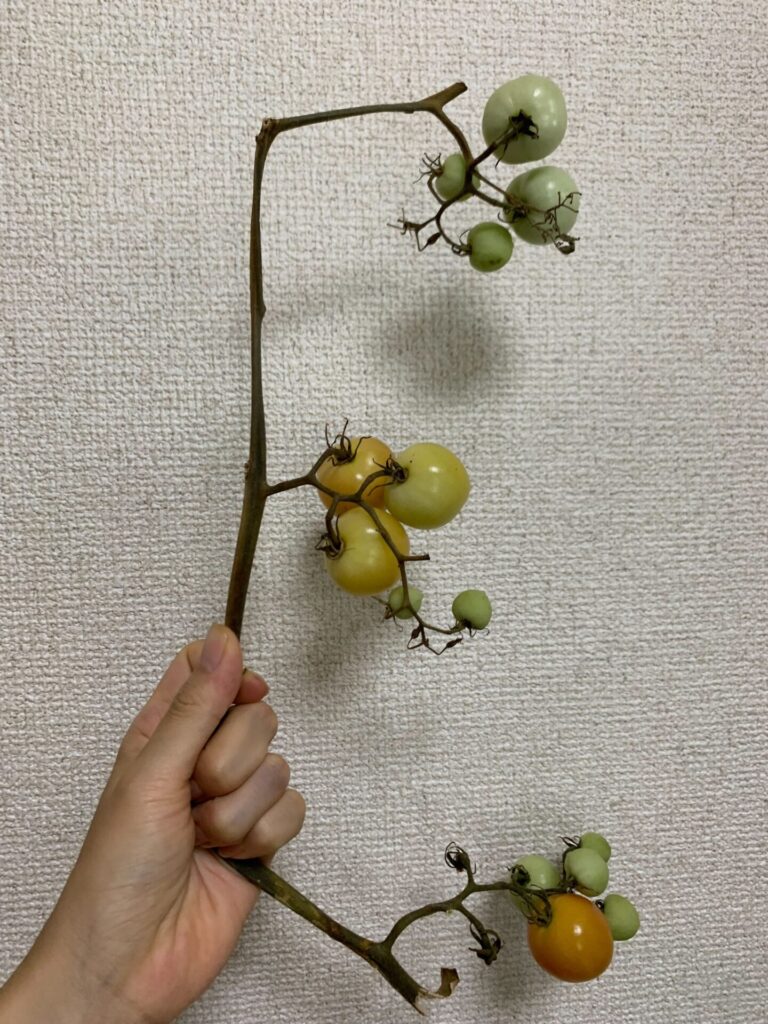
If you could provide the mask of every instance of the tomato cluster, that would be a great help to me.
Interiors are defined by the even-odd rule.
[[[387,444],[376,437],[348,437],[341,433],[317,469],[314,481],[326,510],[327,530],[322,545],[326,553],[326,568],[334,582],[349,593],[360,596],[374,596],[401,580],[386,600],[388,616],[401,619],[418,617],[423,595],[419,589],[407,584],[404,567],[410,553],[410,542],[404,526],[428,530],[439,528],[454,519],[464,506],[470,491],[470,478],[460,458],[440,444],[420,442],[395,455]],[[484,629],[491,619],[490,601],[482,590],[463,590],[453,602],[454,626],[442,632]]]
[[[485,106],[481,130],[488,148],[481,156],[470,161],[460,151],[428,163],[430,189],[444,203],[475,197],[502,209],[502,216],[512,230],[495,220],[478,222],[469,232],[465,243],[454,246],[455,251],[468,256],[471,267],[481,272],[492,272],[502,268],[511,258],[514,248],[513,234],[532,245],[553,244],[563,253],[572,252],[575,240],[570,234],[579,210],[579,192],[573,179],[566,171],[554,166],[540,166],[519,175],[503,190],[477,171],[480,162],[492,155],[498,163],[521,164],[540,160],[550,155],[561,143],[567,127],[567,115],[563,94],[555,82],[544,76],[529,74],[506,82],[492,93]]]
[[[528,944],[533,957],[542,968],[560,980],[578,982],[592,980],[604,972],[612,961],[615,941],[625,941],[635,936],[640,924],[637,908],[625,897],[615,893],[594,902],[590,899],[603,893],[608,884],[611,847],[605,837],[595,832],[585,832],[579,839],[567,839],[561,869],[545,857],[531,854],[518,860],[510,870],[511,894],[515,903],[528,919]]]

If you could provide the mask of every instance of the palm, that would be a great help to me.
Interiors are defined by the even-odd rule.
[[[174,1018],[201,995],[219,973],[234,948],[246,918],[257,898],[257,890],[207,851],[195,849],[188,863],[186,881],[174,905],[163,919],[151,947],[136,971],[129,989],[130,998],[149,1011],[150,1019],[169,1020]]]

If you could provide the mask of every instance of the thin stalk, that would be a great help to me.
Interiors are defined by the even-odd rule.
[[[403,967],[392,952],[392,942],[387,939],[381,943],[362,937],[338,922],[259,860],[236,860],[226,859],[227,863],[255,885],[320,930],[333,940],[339,942],[373,967],[416,1009],[423,1014],[426,1000],[449,996],[458,982],[458,975],[451,969],[443,969],[440,987],[435,992],[424,988]]]

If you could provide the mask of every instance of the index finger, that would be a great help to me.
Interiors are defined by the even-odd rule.
[[[199,665],[204,642],[200,638],[185,646],[173,659],[160,680],[156,688],[130,725],[122,741],[117,757],[133,758],[141,751],[155,731],[179,691]],[[235,704],[255,703],[263,699],[270,690],[262,676],[245,667],[239,689],[234,699]]]

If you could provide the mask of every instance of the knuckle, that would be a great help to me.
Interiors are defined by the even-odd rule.
[[[128,761],[132,752],[135,742],[131,731],[124,734],[118,747],[115,760],[117,764]]]
[[[235,845],[243,840],[243,831],[237,827],[233,822],[227,821],[222,823],[215,833],[215,840],[221,846]]]
[[[252,705],[254,709],[253,713],[256,718],[257,728],[261,729],[267,733],[272,739],[276,733],[278,726],[278,718],[271,706],[260,701],[258,704]]]
[[[203,752],[199,760],[195,774],[203,789],[213,795],[223,795],[236,787],[237,781],[235,777],[233,764],[224,751],[220,753],[209,753]]]
[[[280,755],[273,753],[268,753],[264,762],[266,769],[281,789],[286,789],[290,780],[291,770],[287,761]]]
[[[291,834],[291,838],[297,834],[302,828],[306,815],[307,808],[305,799],[301,793],[294,789],[288,789],[285,795],[290,801],[290,809],[295,829]]]
[[[211,797],[220,795],[220,787],[217,774],[214,767],[212,755],[205,750],[199,756],[195,768],[193,778],[206,796]]]
[[[219,845],[228,845],[238,842],[242,837],[240,833],[220,802],[216,800],[211,800],[201,806],[195,816],[196,823],[209,839]]]
[[[277,835],[276,830],[270,824],[260,821],[253,829],[250,839],[250,846],[252,851],[252,855],[256,857],[262,857],[271,855],[279,849],[280,845],[280,839]]]
[[[175,696],[168,708],[167,714],[173,718],[180,719],[185,719],[199,712],[202,704],[199,694],[196,688],[191,686],[183,686]]]
[[[99,804],[102,805],[107,802],[120,804],[124,803],[130,791],[130,784],[127,780],[128,776],[128,768],[123,769],[118,761],[109,777],[100,797]]]

